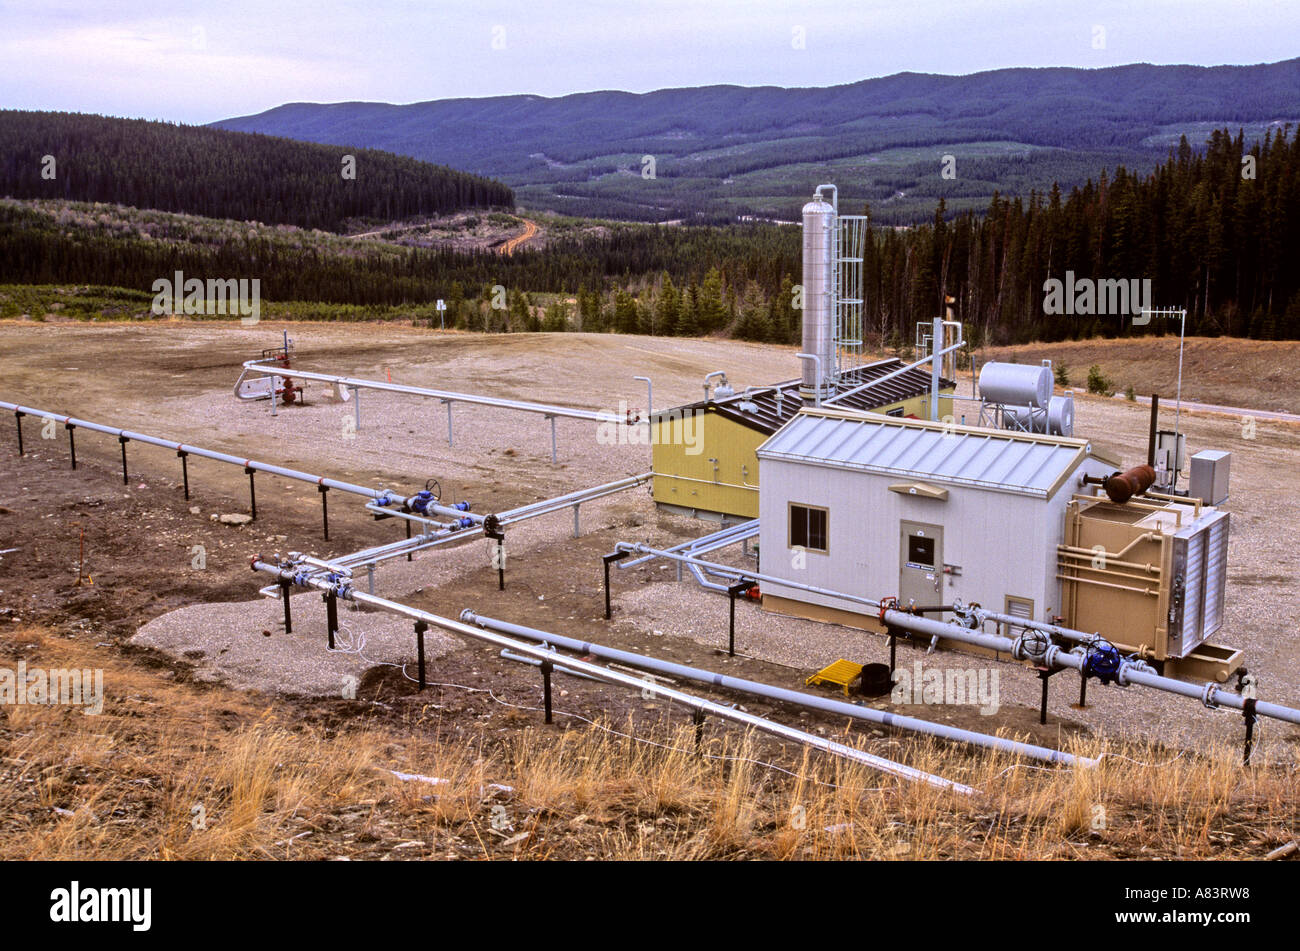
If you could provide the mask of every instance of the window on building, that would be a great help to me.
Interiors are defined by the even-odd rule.
[[[885,412],[887,416],[900,418],[904,417],[904,407],[898,407]]]
[[[908,535],[908,564],[931,569],[935,568],[935,539],[918,535]]]
[[[828,552],[828,509],[791,503],[789,508],[790,520],[789,543],[791,548],[800,547],[806,550]]]

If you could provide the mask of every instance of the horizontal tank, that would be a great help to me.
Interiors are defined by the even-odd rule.
[[[1003,428],[1009,430],[1030,433],[1043,433],[1046,428],[1047,415],[1045,411],[1029,406],[1008,406],[1003,406],[1002,415]]]
[[[1031,433],[1055,435],[1069,437],[1073,435],[1074,413],[1074,403],[1072,393],[1064,396],[1051,396],[1046,409],[1029,406],[1002,405],[1002,422],[1005,429]]]
[[[1068,437],[1073,436],[1074,416],[1074,400],[1071,392],[1063,396],[1052,396],[1049,401],[1047,412],[1047,418],[1048,432],[1053,435]]]
[[[1053,375],[1049,365],[1036,366],[994,362],[989,362],[981,368],[979,383],[980,396],[985,402],[1046,408],[1053,391]]]

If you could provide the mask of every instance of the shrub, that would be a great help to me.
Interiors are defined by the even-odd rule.
[[[1087,389],[1089,393],[1093,393],[1105,395],[1111,395],[1113,392],[1113,382],[1103,374],[1099,366],[1095,364],[1089,368],[1087,380]]]

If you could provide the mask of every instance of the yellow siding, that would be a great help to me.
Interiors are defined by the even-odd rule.
[[[653,499],[658,503],[688,509],[753,519],[759,517],[757,448],[768,439],[767,435],[712,412],[703,412],[685,425],[679,420],[662,420],[655,423],[652,432]],[[884,413],[901,408],[904,414],[928,419],[929,394],[882,406],[874,411]],[[953,413],[951,390],[944,390],[940,400],[940,419]]]
[[[685,443],[680,422],[662,421],[655,424],[652,451],[654,478],[653,496],[656,502],[691,509],[752,518],[758,518],[758,463],[755,451],[766,439],[766,435],[713,413],[702,413],[686,428],[692,444]]]

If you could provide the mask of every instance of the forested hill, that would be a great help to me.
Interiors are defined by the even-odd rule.
[[[374,150],[314,144],[267,136],[200,127],[83,114],[0,110],[0,196],[110,202],[129,206],[221,218],[337,230],[349,219],[387,220],[443,213],[467,207],[510,206],[515,202],[510,188],[496,181],[407,157]],[[355,156],[355,178],[345,178],[345,155]]]
[[[524,247],[512,255],[427,248],[90,204],[0,201],[0,285],[113,285],[143,295],[158,277],[181,269],[188,275],[257,276],[264,301],[324,301],[328,317],[382,316],[385,307],[475,330],[580,329],[687,335],[727,333],[748,339],[798,343],[800,330],[792,286],[800,280],[800,228],[752,223],[713,228],[615,224],[593,229],[559,228],[541,248]],[[1187,309],[1187,334],[1300,340],[1300,138],[1285,132],[1248,143],[1241,134],[1218,131],[1199,153],[1187,141],[1152,175],[1116,168],[1067,195],[1058,189],[1023,200],[998,198],[980,215],[970,212],[907,229],[869,227],[864,253],[865,329],[869,339],[882,343],[912,340],[916,323],[939,315],[948,296],[976,344],[1056,340],[1108,334],[1178,331],[1178,325],[1160,319],[1143,329],[1124,316],[1052,315],[1045,306],[1046,281],[1069,274],[1091,281],[1151,281],[1151,306]],[[22,290],[8,298],[0,286],[0,316],[45,312]],[[445,315],[435,314],[428,303],[443,297],[449,302]],[[544,320],[539,316],[538,293],[551,297]],[[495,306],[500,287],[508,288],[508,309]]]
[[[816,183],[837,181],[842,201],[870,201],[880,224],[926,221],[941,196],[950,211],[984,210],[994,192],[1025,197],[1058,183],[1066,190],[1118,165],[1145,172],[1160,164],[1183,135],[1199,144],[1216,128],[1244,129],[1249,141],[1300,117],[1300,58],[1271,64],[1207,67],[1138,64],[1099,69],[1005,69],[963,76],[908,73],[826,88],[712,86],[661,90],[644,94],[604,91],[549,98],[532,95],[430,101],[405,105],[379,103],[287,104],[256,115],[224,120],[213,125],[319,142],[366,145],[497,177],[514,187],[521,203],[567,213],[646,220],[691,219],[720,220],[742,214],[791,219]],[[939,175],[943,155],[955,156],[955,175]],[[653,175],[645,175],[644,156],[654,157]]]

